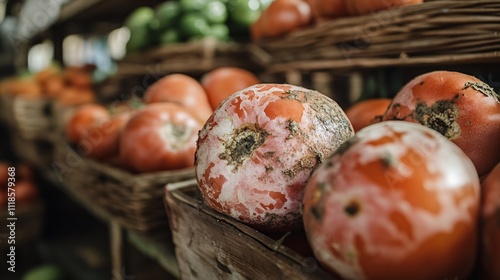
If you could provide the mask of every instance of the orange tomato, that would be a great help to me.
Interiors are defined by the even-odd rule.
[[[471,161],[460,149],[435,131],[414,123],[390,121],[374,124],[361,130],[343,145],[315,171],[309,180],[304,198],[303,213],[304,226],[309,240],[317,258],[325,267],[337,273],[344,279],[384,280],[389,279],[419,280],[424,279],[467,279],[475,263],[478,233],[478,219],[480,200],[480,190],[479,179]]]
[[[251,28],[252,34],[254,39],[258,39],[261,37],[274,37],[286,34],[293,30],[306,26],[312,23],[312,11],[309,4],[301,0],[276,0],[270,4],[270,5],[261,15],[258,20],[253,24],[257,26]]]
[[[89,129],[88,134],[85,138],[86,141],[81,143],[82,147],[86,152],[88,156],[100,160],[108,160],[119,156],[119,136],[122,130],[133,115],[132,111],[127,111],[114,116],[111,119]]]
[[[81,89],[73,87],[67,87],[62,90],[56,97],[57,102],[63,105],[70,106],[82,105],[83,104],[95,102],[95,96],[92,90],[88,89]]]
[[[222,101],[234,93],[255,84],[260,83],[259,79],[252,73],[244,69],[235,67],[222,67],[211,71],[203,76],[201,80],[201,84],[205,90],[212,109],[216,109]]]
[[[144,99],[147,104],[162,102],[169,102],[176,103],[184,107],[203,124],[212,114],[212,110],[206,94],[200,83],[194,79],[184,74],[171,74],[162,78],[148,88],[144,95]]]
[[[129,121],[124,128],[120,136],[120,147],[119,149],[121,161],[126,165],[131,167],[134,171],[141,172],[149,172],[184,168],[192,166],[194,162],[194,156],[198,132],[201,128],[199,121],[194,117],[183,107],[177,104],[168,102],[164,103],[151,104],[138,111]]]
[[[385,98],[380,98],[378,99],[370,99],[359,102],[355,104],[345,111],[355,131],[356,132],[367,126],[376,122],[378,122],[377,117],[381,118],[389,106],[392,100]]]
[[[347,10],[344,0],[308,0],[316,17],[338,17],[347,15]]]
[[[46,79],[42,84],[42,89],[44,94],[48,96],[55,96],[61,93],[65,87],[64,82],[62,78],[57,76],[53,76]]]
[[[33,169],[29,164],[23,163],[24,164],[19,164],[16,168],[16,180],[34,180],[35,178],[35,173]]]
[[[483,202],[481,216],[482,227],[481,250],[482,254],[481,261],[481,265],[484,275],[484,279],[490,279],[495,280],[500,279],[500,163],[498,163],[494,169],[490,173],[482,184],[483,196]]]
[[[64,79],[69,86],[85,89],[83,88],[90,88],[92,83],[91,81],[92,79],[89,73],[85,70],[81,68],[77,67],[67,67],[64,71],[63,75]]]
[[[423,0],[348,0],[344,1],[347,9],[350,15],[360,15],[378,11],[392,9],[398,7],[410,5],[423,3]]]
[[[480,177],[489,172],[500,160],[500,151],[498,144],[500,137],[500,96],[486,84],[474,77],[457,72],[435,71],[418,76],[404,86],[394,98],[392,103],[383,116],[383,120],[401,120],[419,123],[437,131],[459,146],[472,160]]]
[[[27,204],[31,203],[37,199],[39,194],[37,185],[32,181],[30,180],[25,180],[23,181],[17,181],[15,187],[16,200],[16,204],[20,205]]]
[[[66,137],[71,144],[76,144],[83,140],[84,140],[90,129],[108,120],[109,120],[110,116],[107,110],[103,106],[96,104],[86,104],[76,109],[66,125],[65,129],[66,133]]]

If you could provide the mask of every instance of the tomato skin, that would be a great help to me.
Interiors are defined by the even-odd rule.
[[[320,93],[296,86],[275,84],[257,84],[233,94],[219,106],[200,132],[196,153],[195,171],[198,185],[207,205],[219,212],[230,216],[257,228],[268,231],[283,231],[300,225],[300,207],[306,182],[313,169],[342,143],[353,135],[353,130],[345,114],[335,102]]]
[[[387,98],[379,98],[377,99],[370,99],[359,102],[348,108],[345,112],[352,124],[355,131],[356,132],[369,125],[378,122],[376,118],[383,115],[389,106],[392,100]]]
[[[194,155],[196,148],[197,133],[201,129],[201,125],[197,119],[193,116],[183,107],[174,103],[159,103],[155,104],[151,104],[138,111],[129,121],[124,128],[120,136],[120,157],[123,163],[131,167],[134,171],[141,172],[148,172],[177,169],[193,166],[194,162]]]
[[[361,15],[379,11],[392,9],[398,7],[410,5],[423,3],[423,0],[347,0],[349,1],[344,1],[347,9],[350,15]]]
[[[301,27],[306,26],[312,23],[312,12],[311,7],[308,3],[301,0],[275,0],[270,5],[261,15],[257,21],[252,25],[251,30],[253,38],[256,39],[280,36],[290,32]]]
[[[260,83],[260,80],[251,72],[241,68],[233,67],[220,67],[209,72],[202,77],[201,83],[206,92],[211,106],[214,111],[217,108],[221,102],[234,93],[253,85]]]
[[[86,142],[81,144],[83,149],[86,151],[88,156],[98,160],[106,161],[119,156],[119,136],[122,130],[134,113],[130,111],[128,112],[124,112],[114,116],[109,120],[102,123],[89,129],[87,136],[85,138]]]
[[[176,103],[185,107],[191,114],[197,118],[203,123],[209,118],[212,112],[208,99],[204,90],[200,83],[194,79],[184,74],[171,74],[162,78],[148,88],[144,95],[144,99],[147,104],[162,102],[169,102]]]
[[[25,180],[21,181],[17,181],[15,186],[16,200],[16,204],[22,205],[31,203],[37,199],[38,199],[39,194],[38,192],[38,188],[34,181],[28,180]]]
[[[0,191],[3,191],[4,188],[7,188],[8,182],[8,178],[9,178],[8,174],[8,170],[9,166],[8,164],[4,162],[0,162]]]
[[[316,17],[339,17],[347,15],[347,10],[346,5],[344,0],[308,0],[307,2],[309,3]]]
[[[417,124],[391,121],[374,124],[359,131],[357,135],[349,140],[315,171],[308,182],[304,199],[303,212],[305,230],[317,258],[327,268],[337,273],[344,279],[466,279],[474,265],[477,246],[477,228],[480,194],[479,179],[469,158],[457,147],[436,132]]]
[[[65,129],[66,133],[66,137],[71,144],[77,144],[85,138],[91,128],[104,122],[109,120],[110,116],[106,108],[100,105],[96,104],[86,104],[76,109],[66,125]]]
[[[394,98],[393,102],[384,115],[383,120],[402,120],[412,122],[417,122],[438,131],[460,147],[472,160],[480,177],[489,172],[500,159],[500,150],[497,143],[500,139],[500,100],[498,96],[492,89],[477,78],[457,72],[435,71],[417,77],[405,85]]]
[[[481,214],[482,237],[481,238],[481,250],[482,254],[481,261],[481,267],[484,274],[484,279],[496,280],[500,279],[500,163],[493,169],[482,184],[483,196],[483,202]]]

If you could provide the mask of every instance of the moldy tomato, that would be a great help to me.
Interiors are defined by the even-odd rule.
[[[323,265],[346,279],[466,279],[475,262],[478,219],[480,198],[479,179],[469,158],[456,146],[434,131],[417,124],[391,121],[374,124],[363,129],[339,148],[336,153],[316,170],[308,182],[304,199],[303,215],[305,229],[316,256]]]
[[[313,169],[354,133],[349,121],[337,103],[318,92],[291,85],[267,84],[257,84],[232,95],[222,103],[206,123],[199,135],[195,165],[197,182],[207,205],[216,210],[259,228],[276,231],[290,228],[298,225],[301,219],[300,210],[305,184]]]
[[[159,103],[157,104],[150,104],[139,111],[131,118],[122,131],[120,138],[120,157],[123,163],[129,166],[134,170],[140,172],[149,172],[185,168],[194,165],[194,155],[196,148],[197,133],[201,128],[201,124],[183,107],[174,103]]]
[[[493,169],[482,184],[483,196],[483,201],[481,217],[482,225],[482,236],[481,240],[482,250],[482,255],[481,262],[484,275],[484,279],[492,279],[496,280],[500,279],[500,163]]]
[[[457,72],[435,71],[417,77],[404,86],[394,98],[392,103],[384,115],[383,120],[401,120],[419,123],[435,130],[445,136],[461,148],[471,159],[475,166],[479,176],[486,174],[500,161],[500,150],[497,145],[500,140],[500,97],[487,85],[474,77]]]

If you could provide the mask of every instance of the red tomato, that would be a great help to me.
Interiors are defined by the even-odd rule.
[[[117,115],[97,126],[90,128],[87,135],[84,140],[79,143],[88,156],[100,160],[108,160],[119,156],[119,135],[131,117],[133,113],[129,111]]]
[[[189,167],[194,164],[194,156],[196,145],[197,134],[201,127],[200,122],[183,107],[174,103],[159,103],[149,105],[140,110],[132,117],[123,130],[120,139],[120,156],[123,162],[138,172],[146,172],[177,169]]]
[[[147,104],[161,102],[169,102],[176,103],[185,107],[189,112],[203,123],[209,118],[212,112],[208,99],[204,90],[200,83],[194,79],[184,74],[173,74],[164,77],[149,87],[144,95],[144,99]]]
[[[376,122],[378,122],[377,117],[381,118],[389,106],[392,100],[385,98],[380,98],[378,99],[370,99],[359,102],[355,104],[345,111],[355,131],[356,132],[367,126]]]
[[[347,10],[346,5],[344,0],[308,0],[309,3],[315,15],[319,17],[338,17],[347,15]]]
[[[347,9],[350,15],[360,15],[378,11],[392,9],[398,7],[410,5],[423,3],[423,0],[347,0],[349,1],[344,1]]]
[[[500,279],[500,163],[493,169],[482,184],[483,196],[483,202],[481,215],[482,227],[481,249],[482,255],[481,262],[484,275],[484,279],[489,279],[496,280]]]
[[[257,26],[251,28],[252,34],[254,39],[258,39],[264,37],[273,37],[286,34],[293,30],[309,25],[312,21],[312,11],[309,4],[301,0],[276,0],[264,11],[263,11],[259,19],[253,24]]]
[[[402,120],[419,123],[435,130],[445,136],[461,148],[472,160],[480,177],[489,172],[500,159],[500,151],[498,144],[500,140],[500,97],[487,85],[474,77],[456,72],[436,71],[419,76],[414,79],[404,86],[396,96],[384,116],[383,120]]]
[[[480,196],[479,179],[469,158],[457,147],[436,132],[418,124],[391,121],[374,124],[362,130],[338,149],[336,153],[317,169],[308,182],[304,201],[303,214],[305,230],[317,258],[326,267],[337,273],[345,279],[466,279],[474,266],[477,244],[477,233]]]
[[[233,67],[222,67],[211,71],[203,76],[201,83],[207,94],[211,107],[215,110],[221,102],[234,93],[253,85],[260,83],[259,79],[252,73],[244,69]]]
[[[199,187],[208,206],[220,212],[262,229],[279,231],[294,227],[300,223],[300,209],[305,183],[316,166],[346,140],[353,135],[353,129],[341,108],[332,100],[318,92],[291,85],[267,84],[257,84],[232,95],[222,103],[207,122],[200,133],[196,154],[196,176]]]
[[[103,106],[96,104],[88,104],[80,107],[76,109],[74,113],[66,125],[66,136],[69,142],[73,144],[76,144],[85,139],[85,137],[88,133],[89,129],[102,123],[109,120],[110,116],[107,110]]]

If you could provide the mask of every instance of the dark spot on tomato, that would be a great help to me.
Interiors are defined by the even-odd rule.
[[[354,136],[352,137],[341,145],[340,146],[335,152],[334,155],[343,155],[350,147],[354,145],[358,142],[359,142],[359,138],[356,136]]]
[[[265,153],[264,152],[263,157],[267,159],[273,157],[275,155],[275,151],[269,151]]]
[[[476,82],[466,82],[464,86],[463,90],[470,88],[474,89],[474,90],[483,94],[488,97],[493,97],[496,101],[496,102],[500,103],[500,96],[488,85],[484,83]]]
[[[322,219],[322,211],[315,206],[312,206],[311,209],[311,213],[314,218],[318,221],[321,221]]]
[[[242,126],[234,131],[231,137],[224,143],[225,149],[223,153],[219,155],[219,158],[223,160],[227,160],[229,164],[234,166],[233,172],[235,172],[243,162],[252,156],[253,152],[265,142],[265,140],[269,135],[269,133],[255,123],[250,123]]]
[[[420,86],[424,85],[425,81],[421,81],[419,84]]]
[[[286,139],[292,139],[295,135],[299,133],[300,130],[299,129],[298,123],[292,119],[291,119],[287,121],[286,127],[290,132]]]
[[[380,157],[380,160],[382,164],[385,168],[389,168],[395,165],[396,159],[388,152],[384,152],[386,153],[382,153]]]
[[[419,102],[414,112],[414,119],[421,124],[438,132],[449,139],[452,140],[460,136],[461,132],[461,129],[459,125],[456,121],[459,116],[459,110],[455,103],[458,95],[451,100],[441,100],[430,106],[429,106],[424,102]]]
[[[360,206],[358,202],[353,200],[352,199],[344,208],[344,212],[349,216],[354,217],[358,214],[360,210]]]

